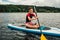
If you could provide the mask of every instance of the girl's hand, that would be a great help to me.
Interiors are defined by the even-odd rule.
[[[36,18],[31,18],[34,20],[36,20]]]
[[[36,19],[38,19],[38,16],[36,16]]]

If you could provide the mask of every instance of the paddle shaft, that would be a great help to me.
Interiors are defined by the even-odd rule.
[[[36,15],[37,16],[37,12],[35,7],[37,6],[34,6],[34,10]],[[37,17],[37,23],[38,22],[40,28],[40,26],[39,19]],[[42,34],[42,30],[40,30],[41,32]]]

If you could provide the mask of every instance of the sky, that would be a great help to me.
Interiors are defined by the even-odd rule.
[[[60,8],[60,0],[0,0],[0,4],[5,4],[3,5],[7,4],[20,5],[30,5],[43,6],[47,6],[56,7]]]

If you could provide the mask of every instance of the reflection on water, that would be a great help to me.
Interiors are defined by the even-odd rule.
[[[25,17],[26,13],[0,13],[0,39],[3,40],[23,40],[23,37],[19,36],[18,35],[18,38],[16,34],[19,32],[17,31],[8,29],[7,26],[8,23],[10,23],[23,24],[25,21]],[[44,25],[48,27],[53,27],[51,26],[55,27],[59,27],[60,29],[60,13],[38,13],[38,15],[41,25]],[[56,40],[60,40],[60,38],[53,37],[53,38],[49,36],[50,37],[46,37],[50,40],[52,39]],[[34,22],[36,22],[35,19]],[[20,34],[22,33],[21,31]],[[24,34],[24,33],[23,32],[23,34]]]

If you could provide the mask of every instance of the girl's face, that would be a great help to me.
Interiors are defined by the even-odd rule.
[[[31,9],[28,11],[32,14],[33,13],[33,9]]]

